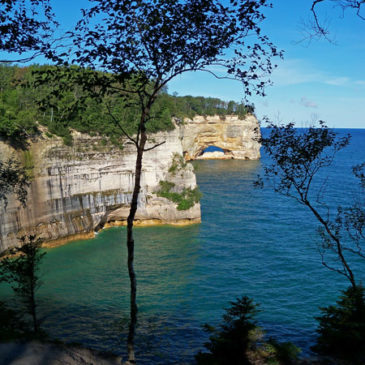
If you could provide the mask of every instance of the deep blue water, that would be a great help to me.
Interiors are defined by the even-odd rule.
[[[261,161],[199,161],[195,163],[198,183],[202,192],[202,224],[186,227],[135,228],[136,254],[135,266],[138,282],[139,324],[137,330],[137,356],[140,364],[188,364],[193,362],[193,356],[202,346],[207,337],[201,327],[204,323],[217,324],[229,302],[242,295],[248,295],[260,304],[259,322],[269,336],[296,343],[306,354],[315,339],[316,317],[320,312],[319,307],[334,303],[340,291],[348,285],[345,279],[323,267],[316,247],[319,240],[316,230],[317,223],[306,209],[294,201],[276,194],[268,187],[258,191],[252,185],[267,158],[264,154]],[[124,354],[128,321],[129,284],[126,267],[125,228],[114,228],[100,232],[94,240],[74,242],[48,251],[42,268],[45,283],[38,293],[41,302],[40,313],[44,319],[43,326],[52,336],[67,341],[76,341],[97,349]],[[340,134],[351,132],[352,140],[350,146],[338,154],[335,164],[321,175],[318,183],[331,209],[338,204],[346,204],[357,195],[357,187],[351,173],[351,166],[365,161],[365,130],[336,130]],[[355,259],[350,261],[359,280],[365,280],[365,262]]]

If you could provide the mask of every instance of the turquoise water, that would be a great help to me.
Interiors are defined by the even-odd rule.
[[[217,324],[229,302],[242,295],[252,296],[260,306],[259,322],[269,336],[296,343],[306,353],[315,339],[316,317],[319,313],[318,307],[333,303],[339,293],[348,284],[341,276],[324,268],[317,250],[318,237],[315,230],[316,224],[310,214],[301,206],[293,201],[275,194],[269,188],[254,190],[252,183],[261,169],[261,163],[268,160],[264,155],[261,161],[199,161],[195,163],[198,182],[202,193],[202,224],[186,227],[135,228],[136,253],[135,266],[138,282],[139,319],[136,350],[139,364],[189,364],[193,362],[193,356],[202,346],[207,337],[201,327],[204,323]],[[100,232],[95,239],[70,243],[64,246],[48,250],[42,268],[44,284],[39,293],[41,315],[44,319],[43,326],[52,336],[70,342],[80,342],[93,348],[124,354],[128,324],[129,285],[126,267],[125,228],[114,228]],[[350,130],[353,137],[351,145],[339,155],[335,165],[321,177],[327,177],[325,193],[332,207],[350,200],[357,194],[350,171],[352,165],[365,161],[365,130]],[[364,262],[353,260],[352,264],[359,280],[365,278]]]

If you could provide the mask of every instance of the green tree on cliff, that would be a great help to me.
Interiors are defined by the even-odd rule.
[[[89,90],[83,90],[77,82],[80,72],[76,66],[66,72],[66,77],[62,77],[65,73],[62,68],[46,65],[33,65],[24,67],[14,66],[7,64],[0,64],[0,136],[9,143],[16,147],[26,148],[26,140],[38,134],[38,123],[47,126],[48,132],[62,137],[67,145],[72,143],[71,128],[84,133],[97,133],[119,146],[120,130],[110,116],[108,107],[113,104],[113,109],[124,129],[130,134],[137,133],[138,128],[135,116],[138,112],[132,105],[128,108],[125,103],[116,95],[106,95],[96,99],[90,97]],[[162,90],[155,102],[152,113],[155,117],[147,124],[147,132],[153,133],[163,130],[169,130],[174,128],[172,121],[174,117],[181,120],[186,117],[192,118],[196,115],[218,115],[237,114],[243,117],[248,113],[252,111],[249,106],[232,101],[226,102],[217,98],[185,96],[173,96],[168,94],[166,90]],[[37,78],[52,72],[57,81],[47,79],[44,83]],[[60,94],[59,89],[59,83],[63,83],[65,87]],[[74,80],[69,79],[75,76]]]
[[[6,208],[9,194],[14,193],[23,206],[25,206],[27,194],[27,190],[26,189],[29,185],[28,177],[24,168],[20,166],[18,162],[12,159],[5,161],[0,161],[0,203],[4,204]]]

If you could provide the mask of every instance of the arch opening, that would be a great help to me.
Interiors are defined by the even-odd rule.
[[[205,146],[200,149],[196,156],[196,159],[227,159],[232,158],[232,156],[231,151],[227,150],[228,149],[223,149],[217,146],[213,145],[208,145],[210,146]]]
[[[222,148],[212,145],[207,147],[202,151],[202,155],[203,154],[207,152],[223,152],[223,153],[225,152]]]

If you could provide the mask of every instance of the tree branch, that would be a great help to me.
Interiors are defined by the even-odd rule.
[[[129,140],[135,144],[138,149],[138,144],[136,140],[131,137],[125,130],[122,126],[117,118],[115,118],[115,117],[111,111],[110,108],[109,104],[106,104],[106,105],[108,109],[109,114],[113,120],[116,125],[120,128],[122,132]]]
[[[154,149],[164,144],[165,143],[167,142],[165,141],[162,142],[157,144],[156,144],[152,147],[144,149],[143,151],[146,152]]]

